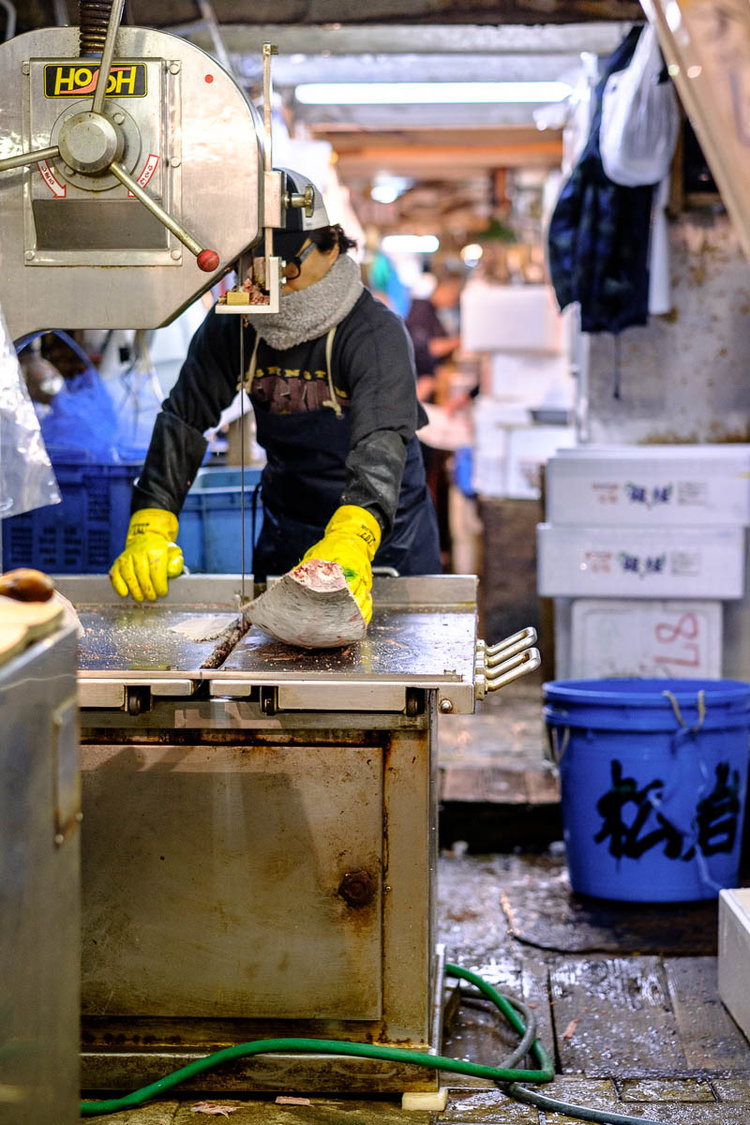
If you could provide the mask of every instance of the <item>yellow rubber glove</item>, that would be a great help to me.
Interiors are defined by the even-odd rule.
[[[381,528],[374,516],[365,509],[352,505],[344,505],[337,509],[325,529],[324,537],[307,551],[302,562],[319,559],[337,563],[342,567],[347,583],[368,625],[372,616],[372,578],[371,563],[381,541]]]
[[[162,509],[148,508],[139,510],[131,517],[124,549],[112,565],[109,574],[113,587],[124,598],[129,592],[136,601],[153,600],[168,594],[168,579],[176,577],[184,571],[183,554],[175,541],[178,531],[178,519],[173,513]]]

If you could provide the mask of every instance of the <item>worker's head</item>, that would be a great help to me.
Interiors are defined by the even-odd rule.
[[[338,256],[356,245],[338,224],[330,224],[321,193],[307,177],[296,171],[280,169],[284,174],[286,194],[290,197],[290,203],[286,206],[284,227],[274,232],[273,243],[274,253],[283,259],[282,277],[285,291],[293,291],[305,288],[324,277]],[[295,206],[291,204],[291,196],[304,197],[307,192],[308,198],[307,205]]]

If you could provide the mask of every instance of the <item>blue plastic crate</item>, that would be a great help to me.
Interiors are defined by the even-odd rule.
[[[180,515],[180,529],[177,541],[183,552],[185,564],[192,573],[240,573],[242,569],[242,470],[238,468],[209,467],[199,471],[187,497]],[[252,570],[253,547],[252,508],[253,492],[260,481],[261,469],[245,468],[244,522],[245,572]],[[255,533],[256,541],[264,520],[259,496],[256,503]]]
[[[132,485],[140,469],[139,464],[69,464],[52,461],[62,499],[61,503],[47,506],[6,519],[2,525],[2,569],[30,566],[51,574],[106,573],[123,546],[129,521]]]

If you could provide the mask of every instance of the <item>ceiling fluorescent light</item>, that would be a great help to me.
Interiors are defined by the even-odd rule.
[[[384,204],[389,204],[394,202],[398,198],[400,193],[395,184],[375,184],[371,189],[370,196],[375,201]]]
[[[439,239],[433,235],[417,235],[395,234],[386,236],[382,239],[381,248],[386,253],[434,253],[440,247]]]
[[[545,103],[561,101],[571,93],[571,88],[566,82],[554,81],[502,82],[426,82],[362,83],[358,82],[322,83],[302,83],[296,87],[295,96],[302,104],[333,105],[401,104],[532,103]]]
[[[471,243],[464,246],[460,251],[460,256],[466,265],[471,267],[476,266],[483,255],[483,247],[479,244]]]
[[[409,177],[392,175],[388,173],[378,173],[374,179],[371,190],[371,198],[377,202],[387,204],[394,202],[402,193],[412,186],[414,180]]]

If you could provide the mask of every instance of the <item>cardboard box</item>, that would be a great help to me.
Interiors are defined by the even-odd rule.
[[[635,599],[557,599],[555,603],[555,674],[557,679],[578,679],[624,677],[717,679],[722,676],[722,604],[718,601],[636,600]]]
[[[719,898],[718,992],[723,1002],[746,1037],[750,1037],[750,888],[720,890]]]
[[[544,523],[537,527],[538,567],[538,594],[549,597],[614,597],[670,599],[679,598],[736,599],[743,597],[745,553],[743,529],[738,527],[635,527],[569,526]]]
[[[595,524],[603,526],[656,525],[715,527],[750,524],[750,445],[695,445],[691,446],[597,447],[579,446],[561,453],[549,461],[546,482],[547,518],[553,524]]]

